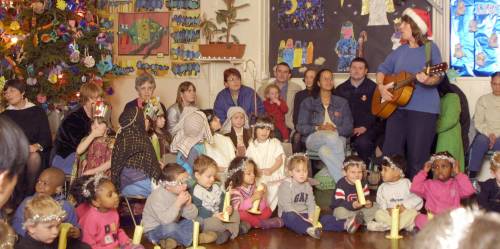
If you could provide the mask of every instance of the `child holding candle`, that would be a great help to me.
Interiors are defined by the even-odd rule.
[[[491,172],[494,177],[484,182],[480,182],[480,192],[478,195],[478,202],[480,206],[488,211],[492,211],[500,213],[500,151],[496,151],[491,158],[490,163],[490,168]]]
[[[337,182],[332,200],[331,207],[334,210],[333,215],[338,219],[345,219],[353,217],[360,212],[362,213],[365,224],[371,221],[375,218],[375,213],[377,209],[371,201],[366,199],[369,194],[368,184],[363,179],[364,173],[366,169],[366,166],[363,160],[357,156],[349,156],[345,158],[343,165],[343,169],[345,176]],[[358,191],[356,187],[356,181],[361,181],[358,184]],[[362,202],[364,200],[364,205]]]
[[[82,231],[83,236],[82,241],[90,245],[94,249],[131,248],[144,248],[139,245],[132,245],[131,241],[119,224],[119,216],[116,210],[119,203],[119,197],[115,187],[111,180],[102,174],[97,174],[92,176],[83,176],[76,181],[72,188],[72,193],[80,204],[76,210],[79,217],[79,221]]]
[[[238,211],[240,216],[241,222],[248,222],[252,227],[266,229],[275,228],[279,228],[283,226],[283,222],[280,217],[270,218],[272,213],[266,198],[266,189],[263,184],[258,186],[264,186],[260,189],[256,185],[257,167],[254,161],[246,157],[237,157],[230,162],[229,169],[228,178],[226,181],[226,189],[232,183],[231,196],[231,202],[233,209]],[[259,202],[258,208],[259,214],[253,214],[248,211],[253,208],[255,202]]]
[[[58,248],[58,240],[60,229],[60,223],[64,220],[66,213],[56,201],[50,196],[43,194],[39,194],[27,201],[24,212],[24,225],[26,229],[26,236],[22,237],[18,244],[16,244],[14,248],[19,249],[31,249],[35,248],[54,249]],[[91,248],[86,244],[79,241],[81,240],[69,238],[68,241],[68,248],[83,249]]]
[[[219,185],[215,184],[215,181],[218,169],[217,164],[214,160],[207,156],[201,154],[194,162],[194,175],[197,182],[192,191],[192,201],[196,206],[198,210],[198,218],[202,220],[203,228],[203,232],[213,231],[217,233],[217,237],[216,244],[220,245],[227,242],[230,238],[233,239],[238,236],[240,229],[240,218],[238,212],[233,212],[233,208],[229,205],[228,206],[224,205],[225,199],[225,194],[223,190]],[[229,215],[229,222],[224,222],[224,211]]]
[[[144,208],[142,221],[145,233],[152,243],[158,243],[165,249],[172,249],[176,247],[178,243],[186,247],[193,243],[193,220],[197,218],[198,212],[197,207],[191,203],[191,196],[187,190],[187,182],[190,178],[189,174],[178,164],[173,163],[167,165],[162,170],[160,183],[160,187],[154,190],[147,200]],[[213,232],[209,232],[199,234],[199,244],[215,242],[217,235]]]
[[[403,176],[406,166],[406,162],[402,156],[393,156],[391,157],[383,157],[381,174],[384,182],[379,187],[377,191],[377,203],[380,207],[375,214],[375,221],[370,221],[367,225],[368,230],[373,231],[386,231],[390,229],[392,220],[391,213],[392,209],[399,205],[399,225],[398,230],[403,229],[408,231],[412,231],[414,227],[414,222],[415,218],[422,207],[423,203],[422,199],[413,193],[410,193],[411,181]]]
[[[424,168],[414,177],[410,191],[426,200],[425,208],[430,215],[440,214],[456,208],[460,207],[460,199],[468,197],[476,192],[469,179],[465,174],[460,172],[459,162],[455,160],[451,154],[446,152],[439,152],[431,156],[430,160],[424,164]],[[428,215],[418,214],[415,220],[415,224],[418,229],[422,229],[429,220]],[[434,179],[427,179],[428,171],[433,170]]]
[[[320,239],[322,229],[326,231],[346,231],[351,232],[356,231],[359,226],[359,220],[361,219],[359,215],[346,220],[338,220],[334,217],[330,215],[326,215],[320,218],[320,222],[323,228],[313,223],[318,222],[313,217],[319,218],[319,212],[317,210],[314,196],[312,188],[308,181],[308,158],[303,154],[294,154],[289,158],[287,167],[290,177],[284,180],[279,187],[278,196],[278,214],[283,220],[285,227],[299,234],[307,234],[316,239]]]
[[[285,156],[283,148],[280,141],[273,137],[274,126],[271,118],[264,116],[256,117],[256,122],[254,126],[254,138],[250,143],[245,155],[255,161],[257,166],[260,177],[257,182],[260,184],[262,183],[267,186],[267,193],[266,197],[271,210],[275,210],[278,202],[278,190],[280,182],[285,178],[284,170]]]

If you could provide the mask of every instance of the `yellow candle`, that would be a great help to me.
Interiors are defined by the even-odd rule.
[[[249,210],[253,213],[260,213],[259,208],[261,200],[262,199],[260,199],[253,201],[252,206],[253,207]],[[261,191],[265,188],[261,185],[260,184],[256,190],[257,191]]]
[[[432,220],[434,216],[433,215],[430,211],[427,212],[428,220]]]
[[[229,213],[226,211],[230,204],[230,190],[228,190],[225,194],[223,209],[223,220],[227,222],[229,221]]]
[[[205,247],[199,246],[198,247],[199,237],[199,226],[200,226],[199,222],[195,221],[193,221],[193,239],[192,246],[186,249],[205,249]]]
[[[59,237],[58,245],[58,249],[66,249],[67,247],[67,235],[69,231],[69,230],[72,226],[72,224],[68,223],[62,223]]]
[[[356,180],[355,182],[356,192],[357,190],[358,201],[361,205],[365,205],[366,203],[365,197],[362,185],[360,180]]]
[[[155,245],[153,249],[161,249],[161,247],[159,245]]]
[[[144,229],[142,225],[136,225],[135,228],[132,243],[134,245],[139,245],[141,241],[143,232]]]
[[[318,227],[319,219],[320,215],[320,211],[321,211],[320,207],[316,205],[315,208],[314,216],[312,217],[313,225],[314,227]]]
[[[386,238],[393,239],[398,239],[403,237],[399,236],[399,206],[397,206],[391,210],[391,226],[390,235]]]

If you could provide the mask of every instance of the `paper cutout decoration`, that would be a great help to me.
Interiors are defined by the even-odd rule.
[[[358,44],[354,37],[353,23],[349,21],[342,24],[341,31],[341,37],[339,41],[338,40],[335,47],[335,51],[339,58],[338,63],[337,70],[340,72],[345,71],[349,71],[349,67],[352,60],[356,57],[356,53],[358,46]]]
[[[369,14],[369,20],[367,26],[374,26],[389,25],[387,17],[387,13],[393,13],[395,10],[393,0],[362,0],[362,8],[361,15],[365,15]]]
[[[292,68],[300,68],[304,65],[308,64],[312,64],[314,59],[314,45],[311,41],[307,42],[307,41],[296,40],[295,43],[290,37],[286,42],[283,40],[280,41],[278,49],[278,54],[277,63],[281,63],[284,62],[288,64]]]
[[[280,29],[285,30],[319,30],[323,29],[325,19],[324,14],[324,6],[321,0],[283,0],[285,1],[280,1],[278,9],[278,25]]]

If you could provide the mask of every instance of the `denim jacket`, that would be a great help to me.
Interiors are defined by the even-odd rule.
[[[298,123],[298,130],[305,138],[316,131],[316,127],[324,123],[324,112],[325,110],[321,102],[320,97],[309,96],[301,103],[299,112]],[[349,106],[348,101],[341,97],[332,95],[328,109],[329,116],[337,128],[338,134],[344,137],[348,137],[352,134],[353,126],[353,120]]]

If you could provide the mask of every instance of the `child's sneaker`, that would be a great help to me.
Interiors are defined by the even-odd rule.
[[[251,226],[248,222],[244,221],[241,221],[239,225],[239,234],[242,235],[248,233],[251,228]]]
[[[367,225],[367,229],[370,231],[376,231],[380,232],[387,231],[390,229],[389,225],[388,225],[384,223],[373,221],[369,221]]]
[[[209,231],[208,232],[204,232],[199,234],[199,243],[202,244],[206,244],[214,242],[217,238],[217,234],[215,232]]]
[[[345,230],[349,233],[355,233],[363,223],[363,218],[364,216],[362,212],[358,212],[355,216],[347,219],[344,225]]]
[[[173,239],[167,238],[169,239],[160,240],[159,243],[160,247],[163,249],[175,249],[177,246],[177,242]]]
[[[216,241],[215,241],[217,245],[220,245],[225,243],[230,239],[231,235],[231,233],[227,230],[223,231],[225,232],[217,232],[217,237]]]
[[[284,226],[284,223],[282,219],[278,217],[273,217],[275,218],[272,218],[264,220],[261,221],[260,225],[262,229],[280,228]]]
[[[310,226],[312,227],[307,228],[307,231],[306,229],[307,234],[316,239],[320,239],[321,233],[321,229],[316,227]]]

